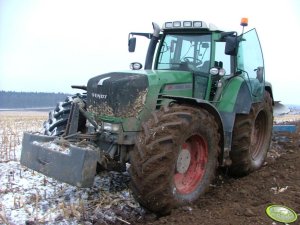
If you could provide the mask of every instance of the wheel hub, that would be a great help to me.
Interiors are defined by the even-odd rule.
[[[182,144],[180,149],[178,153],[174,177],[174,182],[177,192],[181,194],[186,195],[190,194],[195,191],[197,187],[202,179],[205,173],[205,169],[208,159],[208,149],[206,140],[201,136],[196,134],[187,139],[185,143]]]
[[[186,173],[190,165],[191,159],[191,155],[189,150],[187,149],[181,149],[181,150],[178,156],[177,161],[176,168],[178,172],[182,174]]]

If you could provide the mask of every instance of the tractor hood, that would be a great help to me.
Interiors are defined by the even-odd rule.
[[[90,79],[87,85],[87,101],[88,111],[94,114],[97,121],[98,116],[104,116],[124,118],[132,117],[136,117],[141,110],[143,109],[147,94],[149,85],[147,75],[143,74],[134,73],[128,72],[113,72],[111,73],[103,74]]]

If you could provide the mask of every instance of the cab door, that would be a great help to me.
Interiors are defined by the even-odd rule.
[[[242,71],[248,85],[250,91],[252,95],[252,101],[255,102],[262,101],[264,93],[265,79],[264,61],[262,52],[261,47],[257,33],[255,29],[253,29],[240,36],[240,41],[238,50],[237,61],[237,70]]]

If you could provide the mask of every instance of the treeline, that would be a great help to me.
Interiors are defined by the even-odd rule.
[[[0,91],[0,108],[5,109],[14,109],[14,108],[18,109],[23,108],[38,108],[51,107],[55,107],[57,102],[62,101],[64,101],[66,97],[70,95],[71,94],[59,93],[54,93],[32,92],[25,92],[5,91]]]

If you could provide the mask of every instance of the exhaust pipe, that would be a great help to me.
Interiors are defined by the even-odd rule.
[[[159,25],[153,22],[152,24],[153,26],[153,33],[149,44],[147,53],[145,63],[145,69],[152,69],[152,67],[153,59],[157,43],[158,43],[159,38],[161,29],[160,29]]]

